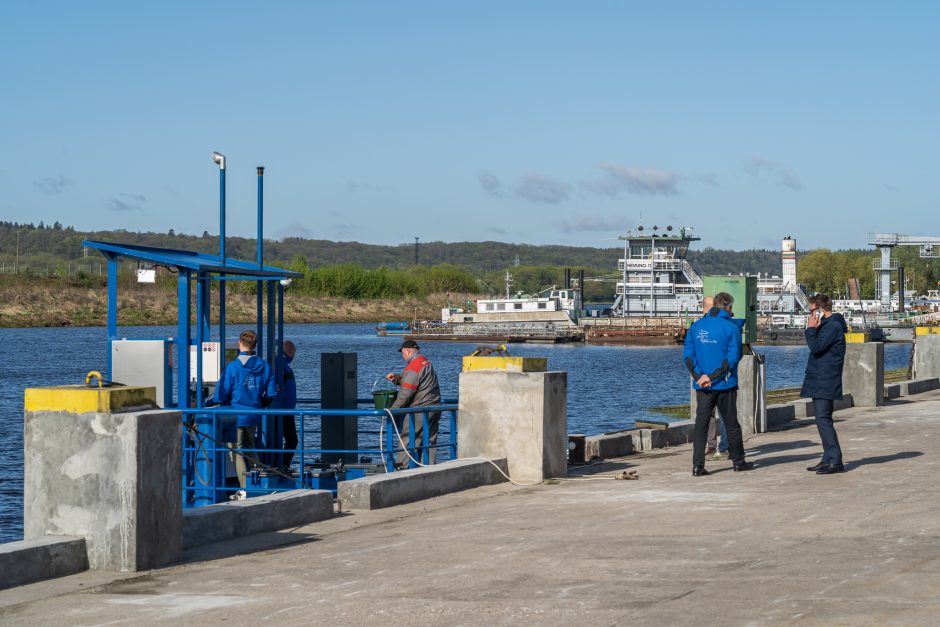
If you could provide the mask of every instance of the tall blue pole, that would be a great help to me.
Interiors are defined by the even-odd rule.
[[[257,166],[257,265],[260,270],[263,266],[263,182],[264,166]],[[256,285],[257,297],[257,318],[256,331],[259,343],[259,355],[262,354],[263,338],[263,304],[264,300],[263,289],[263,281],[258,280]]]
[[[226,191],[225,177],[226,163],[226,157],[217,152],[213,152],[213,161],[218,164],[220,169],[220,234],[219,249],[220,263],[224,267],[226,263],[225,250],[225,221],[226,213],[225,209]],[[220,357],[222,368],[225,364],[225,307],[226,287],[223,272],[220,276],[219,287],[219,331]]]

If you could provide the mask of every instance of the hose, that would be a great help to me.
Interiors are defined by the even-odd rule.
[[[492,460],[482,457],[463,457],[461,458],[456,458],[452,461],[483,461],[488,463],[494,467],[508,482],[518,487],[530,487],[542,484],[544,480],[532,483],[523,483],[515,481],[494,462]],[[422,463],[415,459],[411,454],[403,440],[394,416],[390,410],[386,408],[385,411],[389,418],[400,444],[407,457],[419,467],[427,467],[428,465]]]

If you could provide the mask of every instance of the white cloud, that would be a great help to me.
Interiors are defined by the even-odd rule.
[[[561,182],[549,176],[531,174],[523,177],[521,182],[514,187],[514,195],[534,203],[557,204],[567,200],[570,194],[570,185]]]
[[[628,166],[622,166],[604,162],[597,166],[606,174],[597,180],[582,183],[585,188],[600,195],[617,198],[625,193],[639,195],[674,195],[678,194],[679,175],[673,172],[657,168]]]
[[[582,215],[570,220],[564,220],[556,223],[556,227],[567,233],[592,231],[615,232],[622,232],[628,230],[633,227],[635,223],[631,220],[626,218],[601,216],[602,215]]]
[[[752,156],[745,167],[744,171],[755,178],[768,178],[777,182],[777,184],[793,190],[798,190],[802,189],[802,184],[797,174],[790,168],[778,162],[771,160],[756,156]]]

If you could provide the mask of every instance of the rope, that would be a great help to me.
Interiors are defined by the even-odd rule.
[[[533,483],[524,483],[516,482],[495,463],[489,459],[481,457],[465,457],[463,458],[456,458],[452,461],[483,461],[488,463],[494,467],[508,482],[518,487],[530,487],[542,484],[544,480]],[[402,449],[410,460],[420,467],[427,467],[428,465],[422,463],[415,459],[411,454],[403,440],[394,416],[390,410],[386,408],[385,410],[395,431],[398,440],[402,447]]]

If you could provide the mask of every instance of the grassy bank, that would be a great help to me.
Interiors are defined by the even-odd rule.
[[[766,402],[768,405],[785,403],[800,399],[800,387],[793,387],[791,388],[782,388],[774,390],[768,390],[766,396]],[[669,417],[680,419],[690,419],[691,408],[689,404],[683,404],[679,405],[665,406],[651,408],[651,411],[665,415]],[[907,380],[909,376],[907,368],[899,368],[885,371],[884,379],[885,383],[893,383]]]
[[[107,291],[105,283],[96,277],[32,277],[28,278],[4,276],[0,280],[0,327],[104,326],[107,318]],[[402,298],[351,299],[335,297],[319,297],[296,293],[288,289],[285,298],[285,323],[337,322],[374,322],[440,318],[440,309],[448,305],[448,294],[442,293]],[[176,292],[161,285],[142,285],[129,279],[122,280],[118,290],[118,325],[174,325],[178,321]],[[251,324],[256,319],[256,299],[255,294],[229,291],[226,300],[226,320],[232,324]],[[451,303],[461,303],[479,296],[474,294],[450,294]]]

